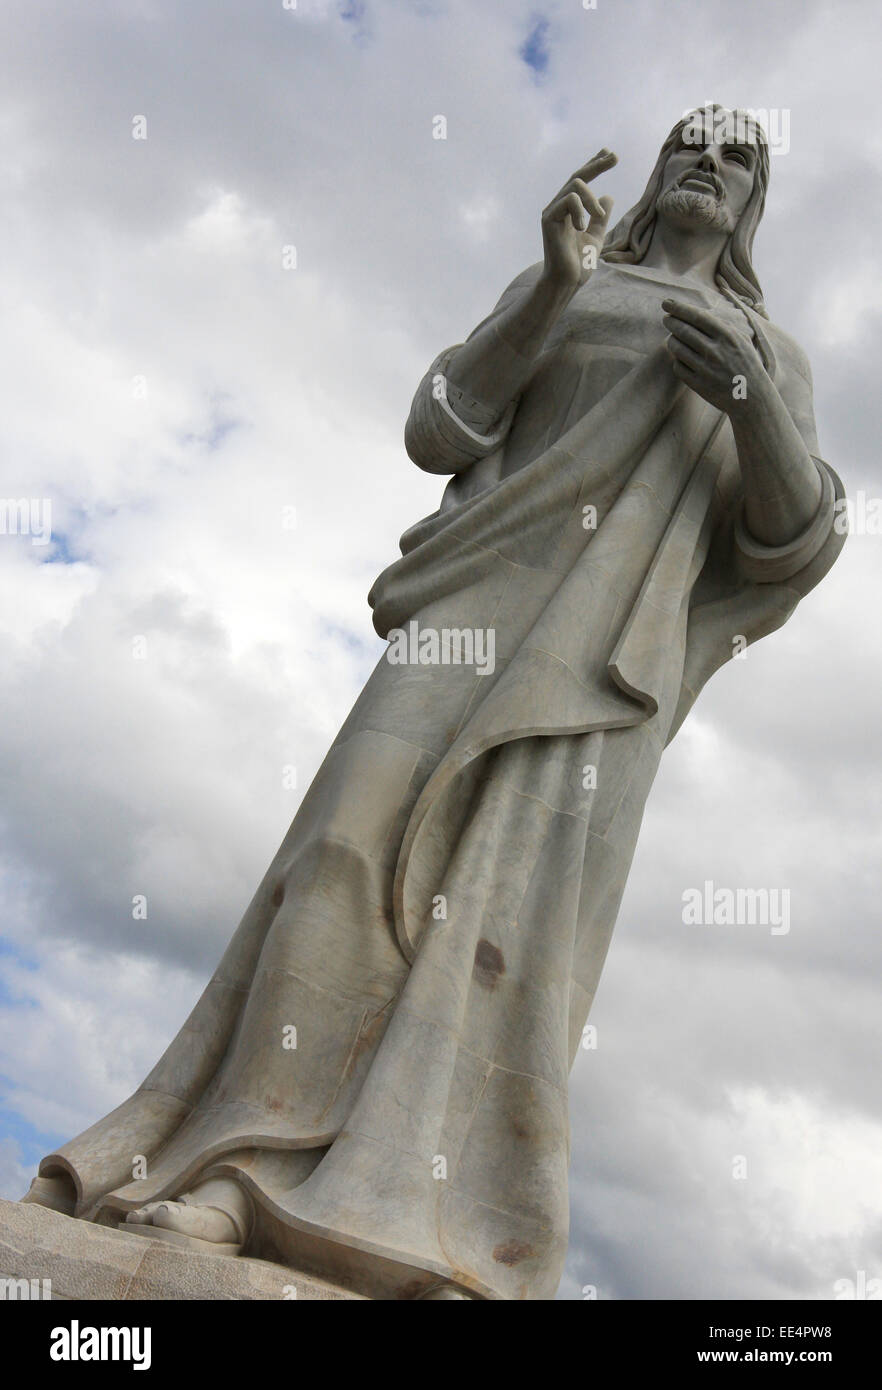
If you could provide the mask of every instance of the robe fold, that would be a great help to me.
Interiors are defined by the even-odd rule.
[[[788,547],[760,547],[746,532],[738,461],[729,420],[673,377],[659,306],[673,286],[654,271],[603,264],[571,303],[495,436],[460,430],[436,392],[454,348],[436,358],[417,393],[408,426],[408,447],[421,465],[453,474],[439,510],[404,535],[401,557],[378,578],[369,598],[380,635],[407,628],[437,633],[447,659],[429,666],[381,659],[330,750],[210,983],[155,1070],[119,1109],[42,1161],[40,1173],[68,1172],[78,1188],[77,1215],[112,1224],[143,1203],[182,1192],[199,1177],[234,1173],[252,1194],[257,1218],[247,1251],[337,1280],[372,1297],[415,1298],[440,1281],[489,1299],[554,1297],[567,1245],[568,1077],[605,958],[646,801],[661,756],[707,679],[737,648],[778,628],[831,566],[845,538],[834,523],[843,485],[817,452],[806,359],[783,332],[715,292],[677,283],[676,293],[713,308],[753,337],[822,475],[822,500],[812,525]],[[494,634],[492,669],[455,660],[452,632]],[[131,1178],[136,1154],[147,1158],[147,1177]]]

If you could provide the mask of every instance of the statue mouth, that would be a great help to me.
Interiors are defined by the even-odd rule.
[[[723,190],[719,180],[709,173],[691,172],[680,178],[676,186],[679,189],[704,193],[712,193],[720,202],[723,197]]]

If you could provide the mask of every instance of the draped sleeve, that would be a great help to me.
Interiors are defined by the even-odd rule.
[[[417,389],[405,428],[405,447],[412,461],[425,471],[442,474],[460,473],[476,462],[489,456],[503,445],[509,432],[520,397],[516,396],[502,413],[454,385],[447,376],[450,362],[462,344],[456,344],[446,349],[435,358]],[[506,289],[489,315],[479,323],[469,336],[468,341],[489,325],[535,283],[542,269],[542,263],[537,263],[518,275]],[[508,354],[513,352],[511,345],[499,339],[498,350]]]
[[[818,556],[831,539],[835,524],[838,477],[820,456],[813,408],[811,371],[807,357],[797,343],[780,329],[774,326],[770,331],[774,348],[775,384],[820,474],[822,487],[820,501],[814,517],[805,530],[786,545],[773,547],[762,544],[751,535],[745,523],[743,491],[739,490],[733,525],[734,546],[738,571],[745,579],[757,583],[774,583],[794,578]]]

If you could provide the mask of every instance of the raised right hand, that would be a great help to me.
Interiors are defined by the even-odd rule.
[[[607,195],[597,198],[589,186],[591,180],[616,165],[617,155],[603,149],[573,174],[544,210],[541,219],[544,251],[544,277],[557,287],[575,290],[587,280],[599,256],[606,233],[613,200]],[[594,247],[594,256],[585,253],[587,247]]]

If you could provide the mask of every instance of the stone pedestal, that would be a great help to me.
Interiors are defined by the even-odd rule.
[[[206,1254],[71,1218],[35,1204],[23,1204],[0,1200],[0,1281],[17,1280],[27,1284],[0,1285],[0,1299],[40,1297],[69,1300],[281,1300],[294,1298],[312,1301],[361,1300],[361,1296],[266,1260]]]

